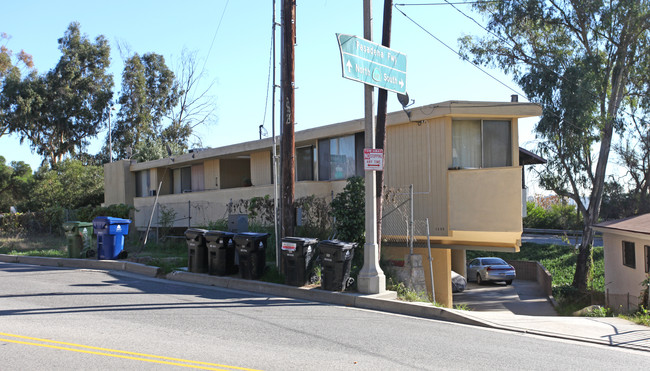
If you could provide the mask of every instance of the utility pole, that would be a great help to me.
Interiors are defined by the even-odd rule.
[[[358,291],[365,294],[374,294],[386,292],[386,287],[385,276],[379,265],[379,259],[377,239],[376,208],[376,184],[376,179],[374,171],[365,171],[365,214],[366,242],[364,246],[364,264],[358,276]],[[374,96],[374,87],[365,83],[364,88],[365,116],[365,148],[374,148],[375,144],[375,135]],[[364,38],[369,41],[372,41],[372,9],[371,0],[364,0],[363,6],[364,20]]]
[[[294,79],[295,57],[295,21],[296,7],[295,0],[283,0],[281,12],[282,35],[281,88],[281,117],[282,121],[281,156],[282,190],[282,236],[293,236],[295,223],[294,218],[295,166],[295,137],[294,130],[295,110]]]
[[[385,149],[386,143],[386,125],[387,103],[387,97],[388,91],[384,89],[379,88],[378,97],[377,122],[376,141],[375,146],[379,149]],[[384,174],[383,170],[376,172],[376,191],[377,213],[377,238],[379,255],[381,255],[382,218],[383,202],[383,194]],[[382,45],[388,48],[390,47],[392,16],[392,0],[384,0],[382,39]]]
[[[276,93],[276,27],[281,24],[276,23],[276,1],[273,0],[272,5],[272,31],[273,35],[272,40],[272,66],[273,83],[272,94],[272,112],[271,116],[272,126],[272,154],[273,158],[272,161],[273,191],[274,219],[274,226],[276,253],[276,267],[280,267],[281,254],[278,246],[280,246],[280,229],[279,212],[280,208],[278,195],[279,189],[278,164],[279,157],[277,153],[277,140],[275,128],[275,121],[276,117],[275,113]]]

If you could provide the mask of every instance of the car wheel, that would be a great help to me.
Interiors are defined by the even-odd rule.
[[[483,279],[481,277],[479,273],[477,273],[477,275],[476,280],[478,285],[482,285],[483,283]]]
[[[511,285],[512,284],[512,280],[506,280],[505,283],[507,285]]]

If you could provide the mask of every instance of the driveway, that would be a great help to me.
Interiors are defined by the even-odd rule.
[[[453,299],[454,305],[465,305],[473,311],[482,312],[508,312],[519,315],[540,316],[556,316],[557,314],[553,307],[535,281],[519,280],[515,279],[511,285],[506,285],[502,283],[487,283],[483,285],[479,285],[474,282],[469,282],[465,290],[461,293],[453,293]]]

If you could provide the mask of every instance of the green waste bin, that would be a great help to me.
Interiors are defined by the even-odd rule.
[[[63,228],[67,239],[68,255],[71,258],[85,258],[94,256],[94,251],[91,246],[93,231],[93,224],[88,222],[72,221],[63,223]]]

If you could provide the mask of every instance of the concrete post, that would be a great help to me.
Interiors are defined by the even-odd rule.
[[[359,292],[367,294],[374,294],[386,292],[385,276],[379,265],[379,257],[377,239],[376,206],[376,177],[374,171],[365,171],[365,210],[366,218],[365,222],[366,232],[366,242],[364,246],[364,264],[359,274],[357,287]],[[371,85],[364,85],[365,119],[365,148],[375,148],[375,128],[376,122],[374,114],[374,101],[373,97],[374,89]],[[364,0],[364,38],[372,42],[372,27],[371,0]]]

